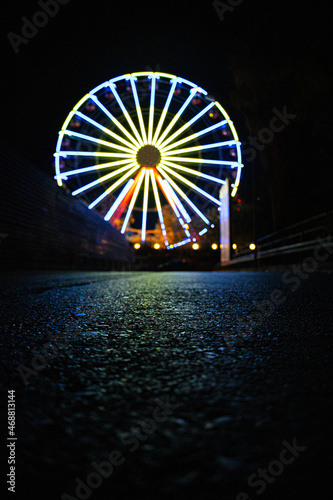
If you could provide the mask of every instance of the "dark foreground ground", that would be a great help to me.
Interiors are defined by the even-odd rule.
[[[257,272],[111,273],[81,272],[31,274],[3,277],[1,312],[2,333],[1,408],[7,410],[7,389],[16,390],[16,431],[15,452],[16,492],[8,498],[125,500],[148,499],[238,500],[332,498],[331,464],[332,448],[332,273],[327,271],[300,277],[289,269],[287,275],[280,272]],[[1,422],[2,454],[9,456],[7,425]],[[9,466],[5,461],[1,480],[3,485]]]

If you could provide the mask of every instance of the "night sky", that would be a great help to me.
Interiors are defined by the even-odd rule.
[[[26,43],[19,43],[15,52],[7,34],[11,32],[21,36],[24,15],[29,21],[41,8],[37,1],[7,2],[1,20],[2,46],[2,142],[22,154],[52,176],[52,162],[58,131],[72,106],[88,91],[107,79],[129,72],[145,70],[158,70],[184,77],[203,87],[224,106],[234,122],[242,142],[269,125],[274,109],[282,111],[284,107],[297,117],[265,147],[265,151],[253,161],[246,161],[240,194],[250,198],[252,170],[257,167],[258,190],[273,199],[278,220],[283,224],[330,209],[332,180],[329,149],[331,120],[330,67],[330,4],[326,2],[313,2],[308,5],[298,2],[249,0],[224,2],[229,8],[223,13],[222,1],[215,9],[212,1],[129,1],[117,2],[98,0],[88,3],[72,0],[59,6],[59,11]]]

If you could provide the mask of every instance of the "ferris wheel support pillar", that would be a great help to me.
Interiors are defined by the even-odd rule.
[[[229,181],[227,178],[225,184],[221,187],[220,192],[220,199],[221,203],[220,210],[220,261],[222,266],[227,265],[230,261],[230,190]]]

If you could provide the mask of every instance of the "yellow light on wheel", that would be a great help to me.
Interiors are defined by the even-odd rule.
[[[232,249],[235,250],[237,249],[237,245],[235,242],[232,246]]]
[[[249,246],[250,251],[251,250],[255,250],[256,249],[256,245],[253,243],[252,242]]]
[[[154,249],[156,249],[156,250],[160,248],[160,244],[159,243],[155,243],[154,245]]]
[[[134,247],[137,251],[141,246],[140,243],[135,243],[134,246]]]
[[[218,245],[215,243],[214,242],[211,246],[211,247],[213,250],[217,250],[218,249]]]
[[[198,243],[194,243],[192,246],[193,251],[194,250],[198,250],[199,248],[199,244]]]

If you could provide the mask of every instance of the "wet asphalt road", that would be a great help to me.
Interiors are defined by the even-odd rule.
[[[134,500],[139,499],[204,499],[221,500],[300,499],[310,492],[314,498],[332,497],[330,458],[332,454],[332,273],[323,271],[300,278],[288,269],[285,275],[281,272],[98,273],[94,272],[31,273],[3,277],[1,297],[2,350],[1,387],[1,407],[6,406],[7,390],[16,389],[16,495],[11,498],[60,499]],[[1,435],[6,438],[5,423]]]

